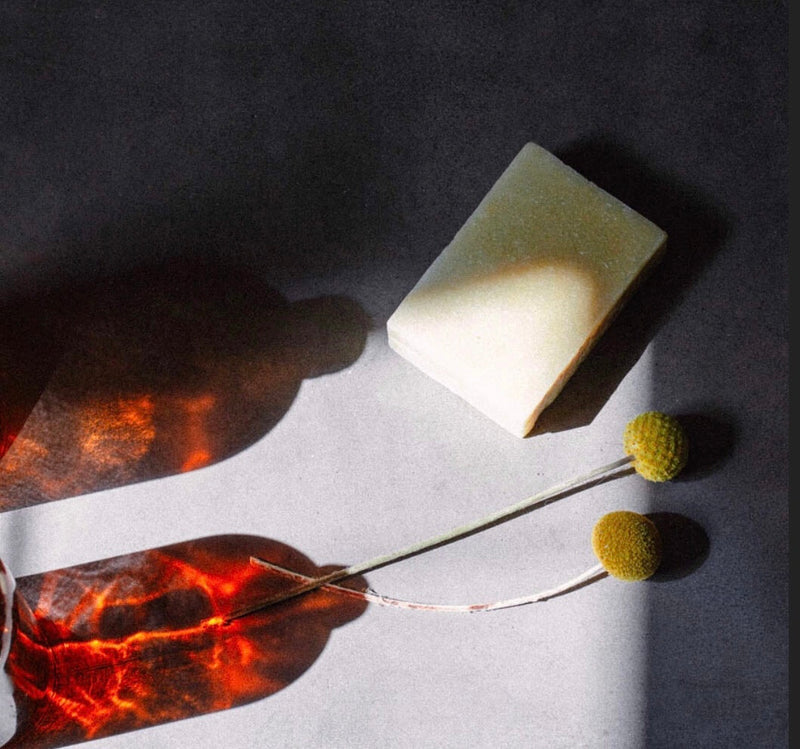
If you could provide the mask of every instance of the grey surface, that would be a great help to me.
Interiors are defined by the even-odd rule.
[[[559,582],[593,563],[587,535],[602,512],[620,508],[681,514],[700,526],[709,539],[708,555],[690,574],[635,586],[608,579],[545,605],[461,618],[372,609],[336,632],[312,668],[283,690],[252,705],[97,741],[101,747],[698,747],[785,747],[788,733],[788,313],[787,7],[785,3],[209,2],[148,3],[11,2],[1,8],[0,357],[6,410],[26,426],[1,463],[0,553],[17,577],[210,534],[246,532],[287,542],[319,563],[351,563],[449,528],[618,456],[621,429],[636,412],[653,407],[683,416],[693,440],[693,462],[683,479],[660,487],[626,476],[465,541],[372,574],[369,583],[389,595],[458,602],[518,595]],[[667,259],[628,305],[528,440],[513,438],[407,365],[386,347],[384,321],[527,140],[539,143],[669,232]],[[140,391],[144,386],[159,394],[166,434],[155,453],[103,471],[70,440],[82,405]],[[215,414],[212,464],[183,474],[169,446],[186,436],[167,403],[214,385],[230,407]],[[163,325],[156,304],[175,273],[199,268],[212,277],[231,265],[246,267],[248,281],[231,281],[234,297],[254,283],[264,304],[242,309],[223,295],[180,301],[191,313]],[[252,341],[241,328],[281,311],[272,339]]]

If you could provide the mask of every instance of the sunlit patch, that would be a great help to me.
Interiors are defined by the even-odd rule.
[[[577,361],[587,336],[601,323],[605,289],[591,268],[555,258],[533,262],[511,262],[503,268],[486,271],[479,262],[454,279],[442,271],[423,288],[412,290],[406,304],[395,313],[392,331],[393,346],[417,366],[482,411],[504,424],[527,433],[530,425],[519,423],[520,414],[529,415],[533,406],[546,404],[552,397],[552,388]]]

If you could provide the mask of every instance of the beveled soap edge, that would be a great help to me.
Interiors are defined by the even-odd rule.
[[[661,260],[666,250],[668,235],[660,229],[662,235],[652,255],[630,282],[625,290],[587,338],[568,365],[543,397],[526,422],[524,434],[518,436],[525,437],[532,431],[538,418],[547,407],[551,405],[609,327],[630,298],[641,285],[652,270]]]

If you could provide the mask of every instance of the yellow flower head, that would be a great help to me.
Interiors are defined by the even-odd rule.
[[[637,581],[646,579],[655,573],[661,561],[662,541],[655,524],[645,516],[631,511],[616,511],[605,515],[595,525],[592,534],[592,546],[595,554],[610,575],[626,581]]]
[[[684,431],[677,419],[661,412],[652,411],[640,414],[627,424],[623,437],[623,446],[626,454],[634,457],[633,466],[638,473],[649,481],[662,482],[675,478],[685,466],[688,458],[688,440]]]

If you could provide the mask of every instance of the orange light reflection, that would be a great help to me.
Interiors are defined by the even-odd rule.
[[[331,628],[359,615],[366,604],[322,590],[224,625],[230,612],[286,589],[292,582],[282,575],[273,575],[248,563],[249,555],[267,556],[277,563],[311,575],[319,572],[300,554],[278,543],[248,536],[221,536],[19,579],[18,587],[35,612],[35,636],[20,632],[9,658],[9,670],[19,690],[21,726],[10,746],[53,747],[228,708],[268,696],[291,682],[308,668],[322,650]],[[31,652],[45,650],[53,665],[45,687],[40,674],[33,674]]]

